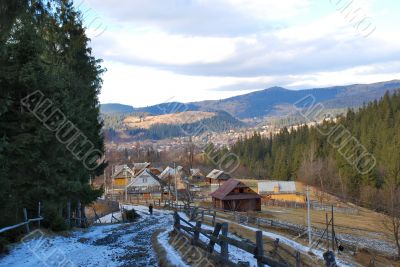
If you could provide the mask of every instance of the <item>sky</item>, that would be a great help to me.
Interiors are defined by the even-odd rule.
[[[212,0],[77,0],[74,5],[81,11],[94,56],[103,60],[102,65],[107,70],[103,77],[103,85],[100,96],[101,103],[120,103],[140,107],[173,101],[189,102],[212,99],[221,99],[279,85],[292,90],[359,83],[368,83],[400,79],[400,37],[398,31],[400,7],[400,1],[392,0]]]

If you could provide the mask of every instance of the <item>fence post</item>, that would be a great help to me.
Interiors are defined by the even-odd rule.
[[[217,223],[215,226],[214,230],[212,234],[213,237],[217,238],[222,227],[222,224],[221,223]],[[215,243],[214,241],[210,239],[209,246],[208,244],[208,249],[209,253],[213,253]]]
[[[279,244],[279,238],[276,238],[273,244],[273,250],[271,252],[272,255],[275,256],[277,255]]]
[[[201,230],[201,226],[202,222],[201,221],[197,221],[196,224],[195,228],[194,229],[194,236],[192,242],[193,246],[194,245],[198,242],[199,238],[200,230]]]
[[[202,210],[202,215],[201,220],[204,221],[204,210]]]
[[[301,265],[301,255],[299,251],[296,251],[296,267],[300,267]]]
[[[78,201],[77,208],[77,217],[78,227],[81,227],[81,203],[82,202]]]
[[[224,260],[229,260],[228,243],[227,244],[226,240],[222,239],[221,242],[220,246],[221,248],[221,255]],[[228,223],[224,222],[223,224],[222,222],[222,230],[221,234],[223,237],[227,237],[228,233]]]
[[[38,218],[42,217],[41,216],[41,202],[39,202],[38,205]],[[38,228],[42,227],[41,226],[41,220],[38,220]]]
[[[71,203],[69,200],[67,203],[67,216],[68,226],[71,227]]]
[[[174,211],[174,227],[178,232],[180,229],[180,219],[179,215],[177,211]]]
[[[263,245],[263,232],[261,231],[256,231],[256,253],[257,263],[257,267],[264,267],[264,265],[262,262],[263,252],[264,254]]]
[[[27,209],[25,208],[23,208],[24,221],[26,222],[26,229],[27,233],[30,233],[29,223],[28,222]]]
[[[216,216],[216,212],[214,209],[212,220],[212,226],[215,226]]]

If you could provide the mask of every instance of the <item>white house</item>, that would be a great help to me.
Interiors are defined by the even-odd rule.
[[[144,194],[159,193],[161,192],[162,184],[163,184],[160,179],[160,178],[155,175],[148,169],[144,169],[142,172],[137,175],[127,187],[128,193],[133,194]]]

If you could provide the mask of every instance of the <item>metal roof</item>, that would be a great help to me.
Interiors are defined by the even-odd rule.
[[[279,188],[278,192],[293,192],[293,193],[297,192],[297,189],[296,182],[292,181],[261,181],[263,182],[258,182],[258,192],[261,193],[266,193],[271,192],[272,194],[275,190],[275,188]]]
[[[211,179],[215,179],[228,180],[230,177],[230,175],[225,173],[224,171],[216,169],[213,170],[205,177]]]

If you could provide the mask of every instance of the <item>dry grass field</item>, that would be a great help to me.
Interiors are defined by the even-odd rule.
[[[130,128],[141,128],[146,129],[150,128],[153,124],[180,124],[193,123],[205,119],[210,118],[215,116],[215,113],[211,112],[193,111],[184,112],[154,116],[147,116],[143,118],[138,117],[134,116],[129,116],[124,119],[124,123]]]

